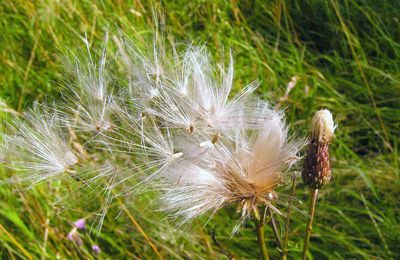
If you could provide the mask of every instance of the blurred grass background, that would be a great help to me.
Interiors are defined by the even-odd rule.
[[[285,108],[288,120],[299,133],[304,135],[313,113],[319,108],[327,108],[332,111],[339,126],[332,147],[333,182],[320,194],[310,249],[314,259],[400,259],[400,196],[398,139],[400,132],[400,23],[399,18],[400,2],[387,0],[329,1],[317,0],[303,1],[287,0],[265,1],[258,0],[230,1],[162,1],[161,7],[165,14],[165,29],[180,42],[206,43],[217,60],[231,47],[235,52],[235,90],[255,79],[261,79],[263,83],[258,94]],[[45,183],[28,190],[9,184],[0,185],[0,259],[56,259],[95,258],[90,248],[91,243],[98,243],[103,251],[97,258],[128,258],[149,259],[157,257],[143,235],[143,231],[163,256],[169,259],[219,259],[224,257],[213,243],[210,235],[215,226],[217,239],[239,259],[258,259],[258,250],[251,222],[244,226],[236,237],[231,239],[230,234],[236,217],[234,209],[224,209],[203,228],[204,220],[184,230],[177,230],[159,213],[147,208],[147,204],[153,195],[127,203],[125,209],[122,201],[115,200],[105,220],[101,234],[84,232],[84,247],[75,247],[66,237],[76,219],[87,216],[89,222],[95,220],[79,202],[85,201],[85,194],[62,182]],[[43,101],[48,97],[56,97],[65,79],[65,69],[61,58],[67,49],[74,50],[83,48],[82,36],[86,32],[94,50],[99,51],[106,31],[120,28],[140,45],[144,46],[154,24],[151,12],[154,1],[90,1],[84,0],[44,1],[0,1],[0,97],[12,110],[21,111],[35,100]],[[299,184],[296,195],[306,203],[297,205],[301,212],[295,212],[290,230],[289,259],[296,259],[300,257],[308,205],[306,188]],[[274,248],[272,231],[268,230],[269,247]],[[1,178],[11,175],[6,169],[0,168]],[[11,116],[3,110],[0,116],[5,121]],[[287,87],[290,81],[297,83],[289,93]],[[277,251],[271,249],[274,258],[278,256]],[[58,203],[67,194],[68,200]]]

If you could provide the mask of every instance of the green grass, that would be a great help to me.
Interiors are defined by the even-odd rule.
[[[314,0],[308,1],[231,1],[178,1],[174,3],[162,2],[167,30],[177,41],[206,43],[217,60],[227,54],[229,47],[235,51],[235,90],[255,79],[264,81],[258,94],[275,103],[285,94],[286,86],[294,75],[299,79],[296,86],[280,104],[286,111],[288,120],[299,133],[305,135],[312,115],[317,109],[327,108],[332,111],[339,125],[331,148],[333,171],[333,182],[320,193],[310,248],[314,259],[400,259],[400,194],[398,140],[400,129],[400,23],[398,13],[400,2],[387,0],[333,1]],[[21,112],[35,100],[42,101],[56,96],[66,78],[63,57],[67,49],[75,51],[83,47],[82,37],[86,31],[94,50],[100,51],[106,29],[115,34],[117,28],[121,28],[128,36],[144,46],[154,24],[151,13],[152,1],[18,1],[0,2],[0,98],[14,109]],[[15,185],[6,184],[0,185],[0,259],[34,258],[93,258],[89,241],[97,241],[103,251],[99,258],[150,258],[156,255],[119,202],[114,200],[100,235],[85,233],[85,247],[78,249],[65,239],[75,219],[86,216],[92,221],[91,209],[101,202],[101,198],[87,201],[85,193],[66,183],[45,183],[28,190]],[[213,244],[210,234],[215,226],[218,240],[239,259],[257,259],[258,251],[252,224],[246,224],[235,238],[229,238],[237,216],[233,208],[222,210],[203,228],[206,218],[183,230],[177,230],[159,213],[146,206],[153,196],[150,192],[145,198],[125,201],[131,216],[136,220],[161,253],[168,258],[210,259],[221,258],[222,254]],[[295,194],[306,203],[297,205],[299,211],[294,214],[290,232],[289,257],[295,259],[300,257],[307,211],[307,189],[300,183]],[[272,231],[267,229],[270,251],[277,255],[272,238]],[[3,168],[0,172],[1,177],[10,176],[10,172]],[[2,120],[10,117],[6,112],[0,112]],[[63,196],[69,198],[58,203]]]

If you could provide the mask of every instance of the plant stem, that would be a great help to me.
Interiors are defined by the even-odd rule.
[[[287,255],[287,251],[286,250],[288,242],[289,236],[289,228],[291,220],[291,208],[292,204],[290,200],[288,202],[287,216],[286,225],[285,237],[284,238],[282,252],[283,250],[282,260],[285,260]],[[296,177],[294,176],[293,175],[292,180],[291,193],[289,194],[293,197],[294,197],[296,186]]]
[[[214,228],[211,236],[214,243],[222,252],[224,254],[228,257],[229,260],[235,260],[235,257],[229,252],[220,244],[216,238],[215,234],[216,228]]]
[[[312,229],[312,225],[314,217],[315,210],[317,197],[318,193],[318,189],[311,189],[311,199],[309,213],[309,218],[306,230],[306,234],[303,247],[303,258],[301,259],[306,260],[307,258],[306,254],[307,256],[308,247]]]
[[[275,236],[275,238],[277,245],[280,250],[282,257],[282,259],[286,259],[286,256],[283,251],[283,246],[282,242],[280,238],[280,236],[277,225],[273,216],[273,214],[269,207],[268,209],[268,213],[270,217],[270,224]]]
[[[158,258],[162,260],[164,259],[163,257],[160,253],[157,248],[152,242],[146,233],[140,225],[132,215],[126,207],[122,202],[123,201],[118,200],[118,201],[127,215],[128,217],[141,234],[157,256],[158,256]]]
[[[261,257],[262,260],[269,260],[269,257],[267,248],[265,243],[264,230],[264,220],[262,219],[261,218],[257,208],[254,208],[253,211],[255,224],[256,228],[258,243],[260,249]]]

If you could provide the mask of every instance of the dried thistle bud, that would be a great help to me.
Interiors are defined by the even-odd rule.
[[[302,178],[306,185],[308,185],[312,188],[319,189],[328,184],[331,178],[331,172],[329,158],[329,143],[333,136],[335,128],[331,112],[326,109],[316,112],[312,120],[311,127],[311,141],[309,147],[308,153],[305,160],[302,173]]]
[[[324,110],[320,110],[315,113],[311,123],[311,136],[312,140],[317,140],[320,142],[328,142],[332,139],[334,132],[335,128],[334,123],[331,112],[326,109],[322,109]]]

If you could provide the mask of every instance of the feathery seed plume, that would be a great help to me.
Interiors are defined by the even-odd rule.
[[[76,83],[68,85],[73,94],[68,99],[73,102],[60,106],[66,115],[64,124],[69,127],[73,127],[75,130],[87,132],[101,132],[110,130],[111,126],[111,116],[113,108],[115,104],[114,96],[110,87],[110,76],[106,64],[107,57],[106,52],[106,48],[108,40],[108,35],[106,35],[102,53],[98,60],[93,56],[89,48],[89,42],[85,38],[85,43],[87,51],[87,58],[83,59],[75,56],[74,64],[72,64]]]
[[[30,121],[30,125],[17,121],[16,126],[18,134],[7,142],[15,151],[16,166],[30,170],[28,178],[42,180],[68,171],[78,162],[78,158],[70,147],[61,128],[69,129],[70,135],[77,134],[76,141],[92,142],[88,154],[92,165],[99,171],[84,182],[89,185],[100,177],[105,177],[103,193],[107,196],[105,210],[115,195],[114,188],[126,185],[120,194],[137,194],[154,184],[159,190],[162,209],[183,224],[206,213],[213,213],[227,205],[236,204],[241,212],[239,225],[260,205],[264,205],[277,212],[278,187],[284,184],[290,168],[298,159],[297,155],[304,142],[289,136],[283,112],[272,108],[269,103],[260,99],[254,94],[260,82],[251,82],[236,94],[232,95],[234,72],[232,53],[226,69],[217,68],[205,46],[198,47],[190,45],[180,50],[178,45],[172,45],[172,54],[156,39],[150,54],[140,50],[134,43],[116,39],[120,56],[123,61],[127,82],[119,95],[112,92],[109,86],[109,77],[107,73],[105,48],[97,65],[89,52],[89,59],[76,63],[76,85],[72,87],[73,95],[57,111],[47,116],[33,114],[36,118]],[[124,169],[119,171],[103,168],[106,159]]]
[[[65,135],[60,127],[59,119],[54,115],[47,112],[44,108],[40,108],[38,104],[29,112],[24,114],[25,120],[17,118],[13,122],[14,133],[10,135],[4,135],[4,142],[5,160],[10,167],[25,172],[27,176],[25,178],[33,182],[37,182],[46,179],[59,176],[59,175],[69,171],[78,162],[78,158],[69,146]]]
[[[227,71],[215,69],[211,56],[205,47],[188,46],[182,53],[174,52],[174,60],[169,60],[167,55],[153,50],[152,59],[148,59],[133,43],[117,41],[123,58],[135,84],[132,93],[139,97],[143,93],[147,98],[138,100],[137,110],[145,116],[137,132],[141,137],[144,155],[143,162],[156,176],[150,180],[156,180],[162,192],[161,199],[162,209],[183,224],[207,212],[214,213],[223,206],[236,203],[241,210],[241,221],[249,217],[252,210],[260,204],[265,205],[278,212],[275,203],[277,196],[276,189],[283,184],[288,174],[287,169],[298,160],[297,154],[303,142],[289,137],[284,120],[283,112],[272,109],[268,103],[260,99],[253,94],[260,82],[251,83],[236,95],[231,95],[234,69],[232,54]],[[150,91],[158,95],[146,95]],[[154,77],[154,68],[158,73]]]

